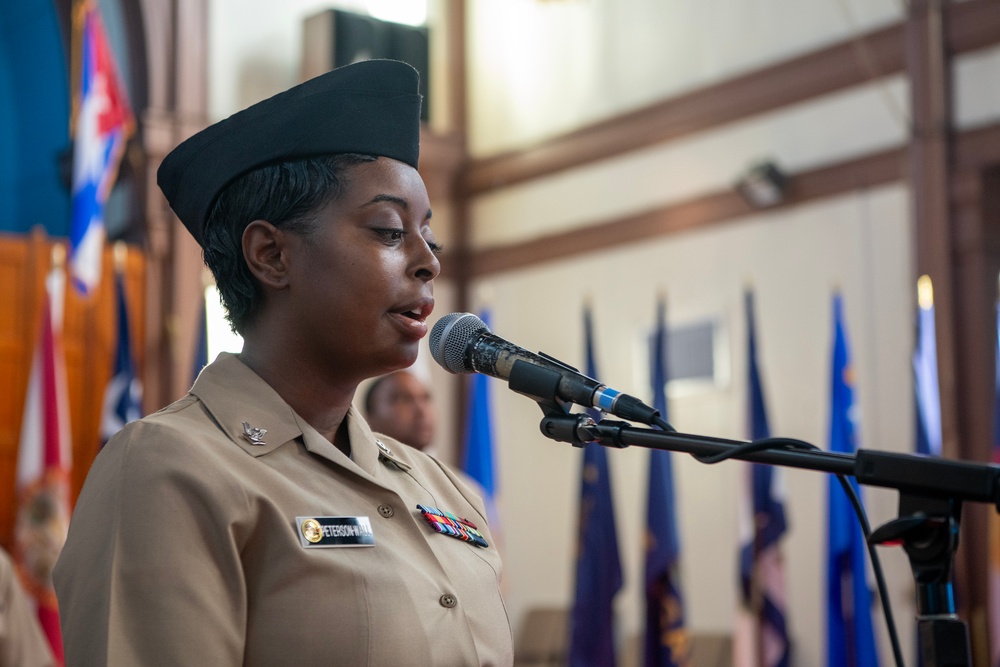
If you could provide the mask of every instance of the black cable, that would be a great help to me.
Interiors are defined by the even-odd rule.
[[[658,415],[653,419],[653,425],[658,427],[662,430],[668,432],[676,433],[677,431],[674,427]]]
[[[836,475],[851,503],[864,536],[882,604],[883,612],[889,635],[895,661],[897,667],[904,667],[902,655],[887,588],[879,557],[875,548],[868,540],[871,533],[870,526],[863,506],[854,488],[844,475]],[[801,440],[786,438],[766,438],[749,442],[712,455],[692,456],[702,463],[712,464],[759,451],[779,449],[784,450],[820,450],[816,446]]]
[[[815,446],[803,441],[787,438],[765,438],[734,447],[714,455],[693,455],[700,463],[713,464],[754,452],[775,449],[789,450],[793,449],[806,450],[819,450]]]
[[[871,534],[870,525],[863,507],[854,487],[844,475],[835,475],[850,500],[862,529],[867,549],[871,560],[878,591],[883,603],[883,611],[895,660],[897,667],[903,667],[903,660],[887,588],[877,552],[869,540]]]

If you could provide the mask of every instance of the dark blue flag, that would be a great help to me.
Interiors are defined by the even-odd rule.
[[[866,548],[863,535],[847,496],[836,478],[829,476],[828,568],[827,585],[827,667],[877,667],[878,661],[871,615],[873,598],[866,577]],[[853,454],[856,450],[855,409],[853,390],[854,381],[842,311],[842,301],[839,294],[833,298],[834,339],[831,381],[830,451]],[[860,496],[860,489],[852,476],[848,481]]]
[[[116,279],[118,326],[118,337],[113,374],[105,390],[100,429],[100,433],[102,446],[127,423],[143,417],[141,384],[137,375],[131,345],[129,319],[123,279],[119,272]]]
[[[616,663],[614,628],[613,599],[623,582],[618,546],[606,449],[597,443],[585,446],[582,471],[575,595],[571,618],[571,635],[569,653],[569,667],[613,667]],[[586,308],[584,315],[586,358],[586,375],[597,377],[594,359],[590,311]],[[600,414],[594,414],[595,419],[600,419]]]
[[[490,404],[490,383],[494,380],[483,373],[473,373],[469,381],[469,407],[465,433],[463,470],[480,485],[484,493],[484,498],[491,530],[495,535],[499,529],[495,503],[496,486],[492,422]],[[479,317],[488,327],[490,322],[489,312],[483,311]]]
[[[790,646],[786,618],[785,573],[780,541],[787,529],[787,524],[780,484],[780,471],[772,466],[761,464],[748,464],[749,484],[749,497],[744,499],[752,517],[739,553],[741,591],[744,607],[753,617],[753,637],[747,640],[758,660],[762,660],[763,667],[787,667],[790,659]],[[750,439],[757,440],[770,437],[762,384],[757,359],[753,294],[748,290],[745,295],[747,339],[748,427]]]
[[[680,551],[676,514],[671,455],[669,451],[650,450],[646,545],[645,586],[646,600],[645,667],[680,667],[688,664],[689,657],[688,635],[685,628],[683,602],[678,579]],[[653,407],[658,410],[664,420],[668,421],[666,390],[667,381],[665,303],[662,299],[657,304],[657,319],[652,348],[652,373]]]

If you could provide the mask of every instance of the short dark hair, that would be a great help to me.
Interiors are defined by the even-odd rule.
[[[266,220],[278,228],[302,235],[313,231],[317,210],[342,196],[346,183],[345,170],[351,166],[376,160],[378,156],[349,153],[268,165],[241,175],[221,192],[210,212],[204,229],[203,254],[205,262],[213,274],[233,332],[242,334],[255,314],[260,294],[260,287],[248,268],[242,252],[242,235],[249,223],[255,220]]]

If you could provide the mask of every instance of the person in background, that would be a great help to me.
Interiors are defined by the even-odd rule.
[[[21,586],[13,563],[8,553],[0,548],[0,667],[50,667],[56,664],[48,643],[38,622],[34,606]]]
[[[366,417],[372,430],[386,435],[425,453],[435,440],[436,416],[431,391],[428,385],[409,370],[402,370],[381,377],[372,382],[366,393],[364,403]]]
[[[433,445],[436,434],[436,412],[430,386],[411,370],[407,369],[388,374],[376,379],[368,386],[363,403],[366,417],[372,430],[434,457]],[[480,498],[486,501],[486,493],[481,484],[459,467],[451,468],[452,473]],[[495,536],[500,543],[500,537],[494,529]],[[488,515],[492,508],[487,507]]]
[[[511,629],[499,588],[502,567],[481,500],[434,458],[375,435],[352,403],[361,382],[412,365],[433,307],[433,283],[440,271],[427,191],[417,170],[420,102],[416,69],[400,62],[375,60],[341,67],[250,107],[194,135],[165,156],[157,180],[176,215],[201,245],[234,329],[245,338],[241,354],[223,354],[201,372],[187,397],[122,429],[98,454],[77,502],[65,547],[54,571],[67,660],[72,665],[243,665],[510,666],[513,661]]]

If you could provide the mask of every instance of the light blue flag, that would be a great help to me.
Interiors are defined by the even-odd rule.
[[[828,566],[827,589],[827,667],[878,667],[878,660],[872,621],[872,596],[866,577],[866,548],[864,537],[849,500],[836,478],[829,476]],[[855,410],[853,391],[854,381],[846,333],[843,321],[841,296],[837,293],[833,300],[834,337],[831,381],[830,451],[852,454],[856,451]],[[854,477],[848,479],[860,498],[860,490]]]
[[[619,554],[607,455],[604,447],[594,442],[584,447],[579,514],[579,529],[574,602],[571,617],[569,667],[614,667],[616,663],[613,604],[614,596],[622,586],[623,580]],[[586,358],[586,374],[591,377],[598,377],[595,366],[590,312],[588,308],[584,313]],[[600,414],[593,414],[595,419],[600,419]]]
[[[914,382],[916,406],[916,430],[917,436],[915,449],[917,453],[940,456],[942,444],[941,415],[936,344],[935,313],[929,277],[923,276],[918,283],[918,307],[916,344],[913,356]]]

